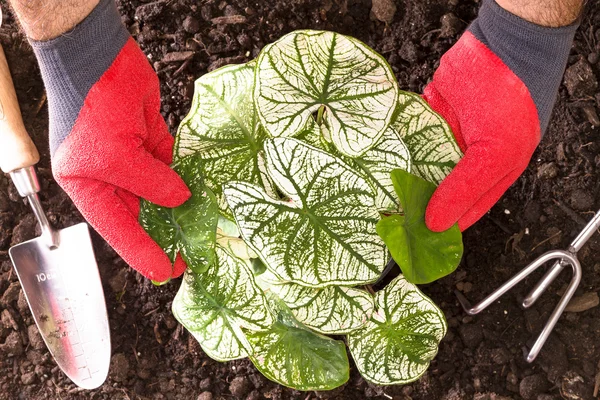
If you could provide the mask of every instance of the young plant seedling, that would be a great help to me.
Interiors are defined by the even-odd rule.
[[[433,186],[407,173],[411,172],[437,185],[462,156],[446,123],[417,95],[400,91],[388,64],[380,55],[356,39],[328,31],[295,31],[265,47],[256,60],[246,64],[224,67],[198,78],[192,109],[179,127],[174,152],[175,168],[190,187],[198,209],[188,213],[187,208],[167,210],[145,203],[140,216],[142,223],[173,260],[179,251],[190,266],[172,306],[174,315],[198,341],[208,356],[221,361],[248,357],[260,372],[277,383],[300,390],[329,390],[344,384],[349,378],[349,362],[344,342],[323,335],[344,335],[362,377],[377,384],[404,384],[424,374],[446,330],[443,314],[410,280],[433,280],[455,269],[461,233],[452,236],[454,246],[420,243],[429,239],[420,223]],[[405,272],[373,296],[369,285],[379,279],[387,263],[390,250]],[[416,260],[404,253],[418,249]],[[205,199],[197,193],[211,193]]]

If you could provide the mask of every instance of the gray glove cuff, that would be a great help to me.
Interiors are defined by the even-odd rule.
[[[525,20],[505,10],[497,4],[495,0],[484,0],[476,20],[469,26],[468,30],[500,58],[524,83],[529,90],[537,109],[542,135],[547,128],[556,99],[561,80],[564,73],[575,33],[579,25],[579,21],[567,26],[556,28],[543,27]]]
[[[49,41],[30,41],[39,63],[47,94],[50,118],[50,149],[52,155],[72,129],[90,89],[110,67],[130,36],[122,22],[114,0],[102,0],[86,18],[71,31]]]

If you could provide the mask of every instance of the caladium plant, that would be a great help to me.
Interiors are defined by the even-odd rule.
[[[190,201],[172,211],[144,202],[139,220],[173,260],[179,251],[190,266],[172,306],[175,316],[199,342],[208,356],[221,361],[248,357],[265,376],[281,384],[301,390],[329,390],[344,384],[349,378],[349,362],[342,334],[362,376],[375,384],[403,384],[419,378],[426,371],[447,328],[441,310],[414,285],[429,282],[451,272],[457,266],[463,251],[458,228],[436,235],[424,226],[423,213],[431,192],[462,156],[447,124],[417,95],[400,91],[388,64],[380,55],[356,39],[331,32],[303,30],[290,33],[262,50],[257,59],[247,64],[227,66],[198,78],[191,111],[179,127],[174,150],[174,167],[194,193]],[[371,285],[380,279],[391,254],[404,272],[375,294]]]

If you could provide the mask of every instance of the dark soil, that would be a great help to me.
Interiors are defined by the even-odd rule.
[[[80,391],[58,369],[40,340],[7,255],[8,247],[36,235],[34,218],[7,178],[0,175],[0,397],[4,399],[256,399],[410,399],[592,399],[600,360],[600,307],[564,314],[538,359],[530,365],[524,361],[523,350],[539,332],[569,279],[566,271],[533,308],[524,312],[518,302],[541,275],[540,271],[478,316],[466,316],[452,291],[461,289],[470,299],[479,300],[536,257],[552,248],[565,248],[600,205],[600,136],[598,112],[600,97],[596,77],[600,76],[600,3],[590,1],[570,56],[566,85],[562,86],[550,128],[525,173],[488,215],[465,233],[465,256],[456,274],[423,288],[445,312],[450,328],[428,372],[418,382],[402,387],[378,387],[367,384],[354,369],[346,386],[331,393],[303,393],[278,386],[262,377],[247,360],[220,364],[204,355],[199,346],[174,319],[169,309],[179,282],[157,288],[130,269],[96,234],[94,242],[108,306],[112,337],[113,363],[107,382],[96,391]],[[119,1],[123,19],[157,71],[162,83],[164,117],[173,133],[189,109],[195,78],[222,65],[249,61],[266,44],[297,28],[329,29],[358,37],[384,55],[392,66],[403,89],[420,92],[431,77],[441,56],[457,39],[476,14],[478,2],[457,0],[397,0],[395,15],[385,1],[378,1],[377,15],[389,24],[370,18],[372,0],[280,0],[266,1],[234,0]],[[62,228],[81,221],[81,216],[53,180],[49,169],[47,112],[42,84],[31,50],[12,17],[5,12],[5,24],[0,30],[0,40],[9,58],[26,124],[42,154],[39,173],[43,188],[41,197],[53,223]],[[600,235],[595,236],[580,253],[584,279],[577,293],[584,302],[600,290]]]

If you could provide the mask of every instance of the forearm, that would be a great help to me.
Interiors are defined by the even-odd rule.
[[[99,0],[9,0],[9,1],[27,36],[33,40],[44,41],[55,38],[66,32],[70,31],[78,24],[86,18],[99,2]]]
[[[497,0],[498,5],[513,14],[538,25],[548,27],[559,27],[569,25],[578,19],[582,9],[584,0]]]

